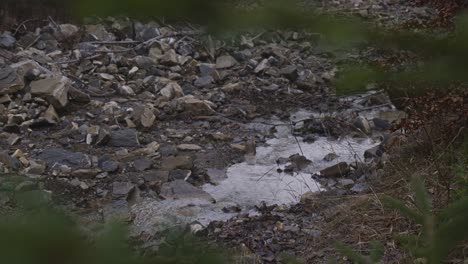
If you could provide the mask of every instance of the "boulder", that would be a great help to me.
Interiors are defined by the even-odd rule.
[[[176,98],[178,98],[184,96],[184,93],[182,89],[178,83],[174,82],[169,82],[165,87],[160,90],[160,94],[165,98],[169,100]]]
[[[163,157],[161,160],[161,168],[164,170],[169,170],[167,171],[178,169],[191,169],[193,166],[193,161],[191,157],[189,156],[166,156],[168,157]]]
[[[16,43],[16,39],[8,32],[4,32],[4,33],[0,35],[0,48],[3,48],[10,49],[14,47]]]
[[[9,66],[4,66],[6,67],[0,67],[0,95],[12,94],[22,89],[23,89],[24,85],[23,79],[17,74],[16,70]]]
[[[43,79],[31,82],[31,94],[34,96],[38,96],[43,98],[51,104],[57,109],[61,109],[65,107],[68,103],[68,93],[70,85],[70,81],[68,78],[61,76],[53,76],[55,77],[50,77]]]
[[[88,155],[78,152],[74,152],[60,148],[50,148],[44,150],[39,156],[38,154],[38,159],[44,161],[50,168],[56,164],[62,165],[66,165],[73,168],[87,168],[91,166],[91,161]]]
[[[370,134],[371,132],[371,128],[369,123],[367,119],[361,116],[358,116],[353,122],[353,126],[361,131],[366,134]]]
[[[350,171],[350,169],[347,163],[345,162],[341,162],[339,163],[324,169],[320,171],[320,175],[324,177],[338,177],[343,176],[349,173]]]
[[[111,132],[109,144],[114,147],[135,147],[140,145],[137,132],[135,129],[127,128],[116,130]]]

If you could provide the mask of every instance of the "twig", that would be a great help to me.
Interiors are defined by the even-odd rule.
[[[29,49],[31,47],[39,40],[41,36],[39,35],[34,39],[35,40],[31,42],[25,49]]]

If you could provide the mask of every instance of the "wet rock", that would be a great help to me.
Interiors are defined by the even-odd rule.
[[[134,161],[133,160],[133,164],[134,168],[138,171],[143,171],[147,170],[151,168],[153,163],[151,159],[145,157],[138,159]]]
[[[213,168],[209,168],[206,173],[208,177],[210,182],[214,184],[218,184],[223,180],[227,178],[227,175],[226,170],[215,169]]]
[[[185,169],[190,170],[193,166],[193,161],[191,157],[189,156],[170,156],[166,157],[161,158],[161,167],[163,170],[167,170],[169,171],[177,169]]]
[[[340,156],[334,153],[330,153],[326,155],[323,159],[325,161],[329,162],[334,160],[338,158]]]
[[[109,221],[117,219],[120,221],[126,222],[130,222],[132,219],[132,215],[131,215],[128,203],[125,199],[117,199],[119,200],[114,200],[110,203],[105,205],[103,208],[103,217],[106,222]]]
[[[371,128],[369,123],[367,119],[361,116],[359,116],[354,120],[353,125],[353,126],[361,131],[366,134],[370,134],[371,132]]]
[[[177,149],[181,151],[198,151],[203,149],[198,145],[194,144],[193,144],[181,144],[177,146]]]
[[[320,175],[324,177],[338,177],[343,176],[349,173],[350,171],[350,169],[347,163],[345,162],[340,162],[340,163],[324,169],[320,171]]]
[[[165,87],[161,89],[160,94],[168,100],[175,99],[173,98],[178,98],[184,96],[184,93],[182,89],[178,83],[174,82],[169,82]]]
[[[10,49],[14,47],[16,43],[16,39],[8,32],[4,32],[4,33],[0,35],[0,48],[3,48]]]
[[[305,168],[313,162],[309,160],[306,157],[299,154],[294,154],[288,158],[288,161],[292,164],[290,164],[285,168],[285,172],[296,172],[301,170]]]
[[[377,130],[384,131],[389,130],[391,128],[391,124],[387,121],[383,119],[377,118],[373,118],[372,121],[373,124],[375,129]]]
[[[182,180],[177,180],[170,182],[162,184],[160,195],[166,199],[200,199],[209,201],[214,203],[214,198],[210,195],[204,191]]]
[[[53,105],[56,109],[60,109],[65,107],[68,103],[68,91],[70,86],[70,82],[68,78],[61,76],[54,77],[49,77],[44,79],[31,82],[31,94],[34,96],[38,96],[43,98]]]
[[[112,160],[106,160],[102,162],[101,162],[99,166],[103,171],[113,173],[111,172],[116,172],[119,168],[119,162]]]
[[[194,114],[195,115],[212,115],[216,113],[212,108],[214,104],[209,101],[205,100],[201,100],[196,98],[192,96],[186,96],[179,98],[177,101],[178,108],[182,111]]]
[[[44,161],[49,167],[53,167],[55,165],[64,165],[69,166],[73,168],[86,168],[91,166],[91,162],[88,156],[82,153],[69,151],[61,148],[50,148],[42,151],[41,155],[38,155],[38,159]]]
[[[382,156],[384,152],[384,150],[382,146],[380,145],[378,145],[369,149],[364,152],[364,158],[367,159],[377,158]]]
[[[11,94],[23,89],[24,85],[24,83],[22,79],[12,67],[8,66],[3,66],[5,67],[0,67],[0,95]]]
[[[223,55],[225,56],[221,56],[216,59],[216,67],[217,69],[221,69],[230,68],[236,65],[237,63],[237,62],[233,57],[228,55]]]
[[[124,129],[114,130],[116,131],[111,131],[111,134],[109,144],[110,145],[114,147],[136,147],[140,145],[138,138],[138,134],[136,130],[134,129],[126,128],[122,128]]]

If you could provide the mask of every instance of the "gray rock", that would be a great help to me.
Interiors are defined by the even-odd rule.
[[[169,182],[162,185],[160,195],[166,199],[198,199],[207,200],[213,202],[215,201],[213,197],[204,191],[182,180],[174,180],[176,181]]]
[[[201,76],[203,77],[199,77],[194,81],[194,85],[197,87],[201,87],[200,88],[209,86],[210,85],[214,82],[214,79],[210,76]]]
[[[74,36],[74,35],[78,33],[79,29],[77,26],[70,24],[63,24],[59,25],[59,30],[57,30],[54,32],[54,36],[58,41],[62,41]]]
[[[159,170],[157,171],[152,171],[144,172],[142,175],[143,179],[147,182],[151,183],[152,182],[157,182],[164,183],[168,181],[169,179],[169,171]]]
[[[326,155],[323,159],[325,161],[329,162],[334,160],[338,158],[340,156],[334,153],[330,153]]]
[[[384,152],[384,150],[382,146],[380,145],[378,145],[369,149],[364,152],[364,157],[365,159],[369,159],[381,157]]]
[[[161,158],[161,167],[163,170],[167,170],[169,171],[177,169],[185,169],[190,170],[193,166],[193,161],[191,157],[189,156],[170,156],[166,157]]]
[[[350,190],[354,192],[359,193],[367,192],[370,188],[369,184],[367,183],[358,183],[354,185]]]
[[[143,171],[147,170],[151,168],[153,163],[151,159],[145,157],[138,159],[134,161],[133,160],[133,164],[134,168],[138,171]]]
[[[60,109],[64,107],[68,104],[68,93],[70,85],[70,82],[68,78],[61,76],[51,77],[31,82],[31,94],[34,96],[38,96],[43,98],[53,105],[56,109]]]
[[[8,32],[4,32],[4,33],[0,35],[0,48],[3,48],[10,49],[14,47],[16,43],[16,39]]]
[[[9,66],[4,66],[6,67],[0,67],[0,95],[2,95],[14,93],[24,88],[24,83],[21,77],[17,74],[16,70],[15,70]]]
[[[361,116],[359,116],[354,120],[353,125],[353,126],[361,131],[366,134],[370,134],[371,132],[371,128],[369,123],[367,119]]]
[[[216,63],[216,67],[217,69],[221,69],[230,68],[237,64],[237,62],[233,57],[228,55],[224,55],[217,58]]]
[[[165,87],[160,90],[160,94],[167,99],[170,100],[174,98],[178,98],[184,96],[184,93],[182,89],[178,83],[174,82],[169,82]]]
[[[101,162],[99,166],[103,171],[108,172],[116,172],[119,168],[119,162],[112,160],[106,160],[102,162]]]
[[[391,124],[386,120],[378,118],[373,118],[372,121],[375,129],[383,131],[389,130],[391,128]]]
[[[179,144],[177,147],[178,150],[183,151],[197,151],[202,150],[202,147],[198,146],[200,145],[192,144]]]
[[[114,198],[121,198],[128,199],[130,194],[135,190],[135,185],[129,182],[113,182],[112,187],[112,194]]]
[[[174,145],[167,144],[162,146],[161,146],[159,150],[160,154],[164,157],[169,156],[173,156],[177,155],[178,152],[176,146]]]
[[[72,168],[87,168],[91,166],[91,162],[89,156],[82,153],[69,151],[61,148],[50,148],[44,150],[37,158],[44,161],[50,168],[56,164],[62,165],[66,165]]]
[[[135,129],[125,128],[117,130],[111,132],[111,136],[110,138],[109,145],[116,147],[136,147],[140,145],[137,132]]]
[[[355,182],[351,179],[338,179],[338,184],[343,187],[347,188],[353,185],[354,185]]]
[[[345,162],[341,162],[339,163],[324,169],[320,171],[321,176],[326,177],[338,177],[343,176],[349,173],[350,171],[350,169],[347,163]]]
[[[177,65],[180,63],[178,59],[178,55],[176,53],[172,48],[171,50],[167,51],[160,57],[159,58],[159,62],[164,65],[171,66]]]
[[[288,65],[280,70],[280,74],[288,79],[292,81],[296,80],[298,77],[298,70],[296,66],[294,65]]]
[[[199,65],[199,69],[201,77],[208,77],[208,76],[212,77],[216,70],[216,65],[214,64],[202,63]]]

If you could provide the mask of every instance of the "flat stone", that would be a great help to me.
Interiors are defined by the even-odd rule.
[[[44,149],[42,153],[38,155],[38,159],[43,160],[50,167],[54,166],[54,164],[66,165],[72,168],[86,168],[91,166],[91,162],[89,156],[82,153],[69,151],[61,148],[50,148],[48,149]]]
[[[95,176],[102,172],[100,169],[92,168],[94,169],[79,169],[72,171],[71,176],[74,177],[81,179],[91,179],[97,177]]]
[[[148,128],[152,127],[156,119],[156,117],[152,109],[148,107],[145,107],[142,112],[140,121],[142,126],[146,128]]]
[[[70,82],[68,78],[61,76],[51,77],[31,82],[30,87],[31,85],[31,95],[36,96],[42,97],[55,107],[56,109],[60,109],[64,107],[68,104],[68,91],[70,86]]]
[[[349,173],[350,171],[350,169],[347,163],[345,162],[341,162],[339,163],[324,169],[320,171],[321,176],[326,177],[338,177],[343,176]]]
[[[138,159],[134,161],[133,160],[133,164],[134,168],[138,171],[143,171],[147,170],[151,168],[153,163],[151,159],[145,157]]]
[[[191,157],[189,156],[170,156],[166,157],[161,158],[161,167],[163,170],[167,170],[169,171],[177,169],[185,169],[190,170],[193,166],[193,161]]]
[[[135,185],[129,182],[113,182],[112,187],[112,194],[114,198],[123,198],[127,199],[129,197],[130,193],[134,191],[135,189]]]
[[[198,199],[207,200],[211,202],[215,201],[213,197],[209,194],[201,189],[198,188],[185,181],[181,180],[176,180],[171,182],[165,183],[162,185],[160,195],[166,199]]]
[[[192,144],[179,144],[177,147],[178,150],[183,151],[197,151],[202,150],[202,147],[198,146],[200,145]]]
[[[114,147],[135,147],[139,146],[140,143],[139,143],[137,131],[134,129],[127,128],[123,128],[123,129],[116,130],[111,132],[111,134],[109,144],[110,145]]]
[[[101,162],[99,166],[103,171],[108,172],[116,172],[119,168],[119,162],[112,160],[106,160],[102,162]]]
[[[237,63],[237,62],[233,57],[228,55],[224,55],[217,58],[216,63],[216,67],[217,69],[221,69],[230,68],[236,65]]]

